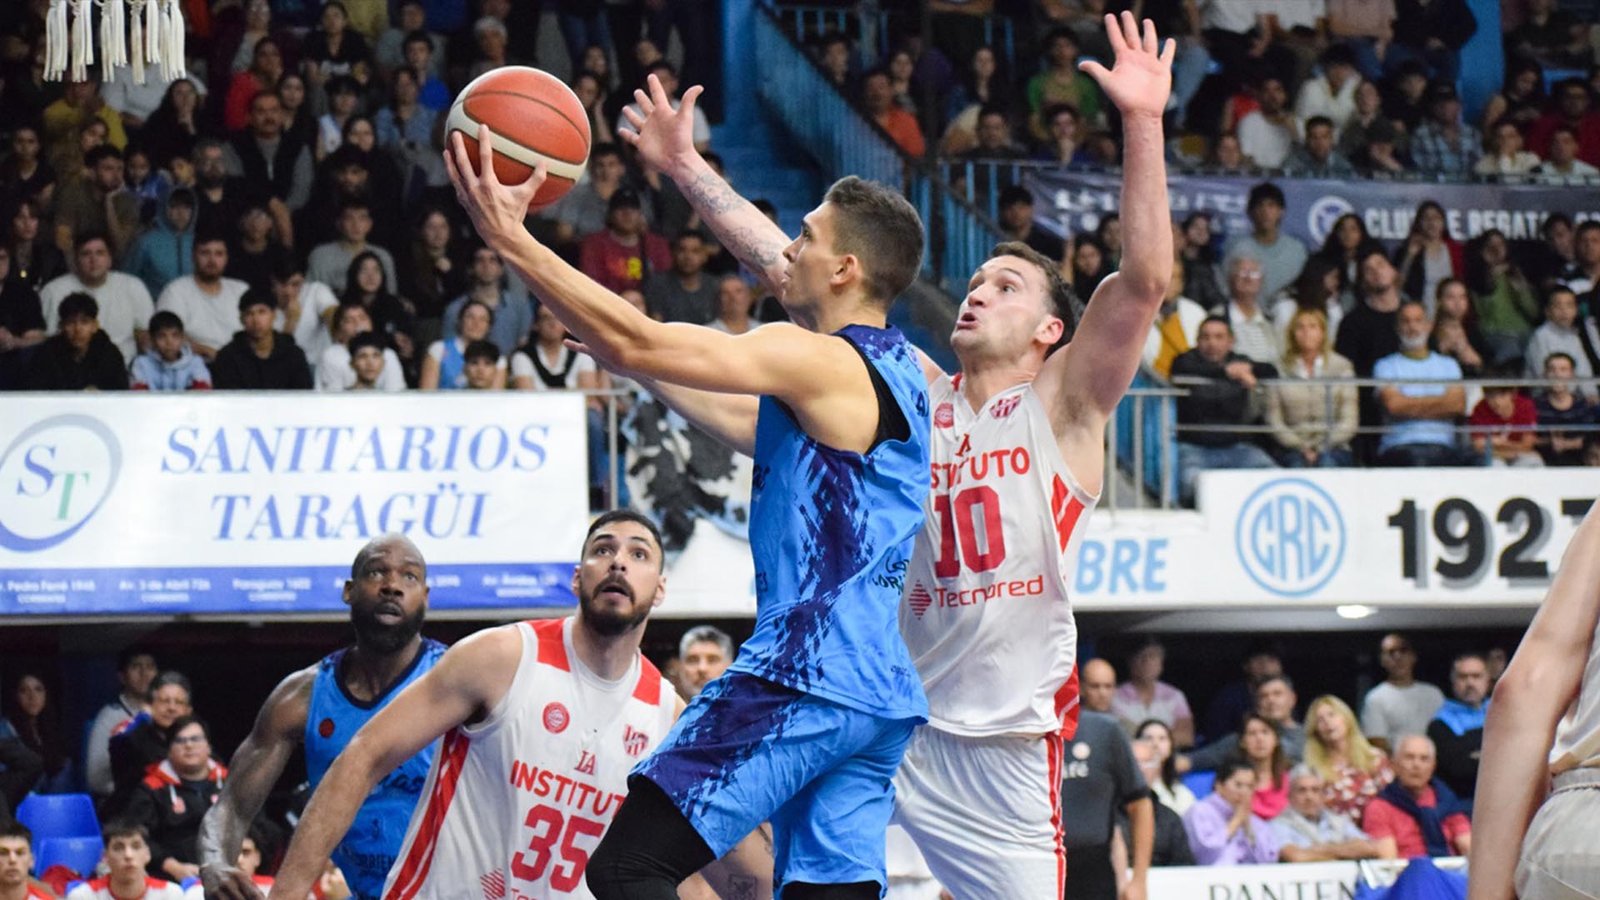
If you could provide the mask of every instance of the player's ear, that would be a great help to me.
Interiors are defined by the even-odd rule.
[[[575,597],[579,595],[581,566],[574,566],[570,587]]]
[[[831,283],[837,286],[841,286],[853,279],[860,280],[863,274],[859,258],[851,253],[840,256],[830,279]]]
[[[352,595],[354,588],[354,581],[348,578],[344,583],[342,590],[342,602],[348,606],[352,604]]]
[[[1047,347],[1053,347],[1061,338],[1065,331],[1065,323],[1060,317],[1052,315],[1046,315],[1036,330],[1035,338]]]
[[[652,609],[660,606],[665,600],[667,584],[667,575],[664,573],[659,576],[652,603]]]

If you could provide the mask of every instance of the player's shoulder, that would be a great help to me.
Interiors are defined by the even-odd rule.
[[[515,668],[520,662],[523,646],[523,629],[525,624],[530,624],[537,629],[537,623],[514,622],[484,629],[470,635],[444,651],[433,667],[436,672],[441,669],[462,670],[481,669],[491,671],[504,667]]]

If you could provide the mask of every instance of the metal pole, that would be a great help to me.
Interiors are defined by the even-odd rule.
[[[1146,489],[1146,467],[1143,454],[1144,446],[1144,394],[1136,394],[1135,399],[1132,435],[1132,454],[1135,462],[1136,482],[1136,508],[1144,508],[1144,493]]]
[[[1108,419],[1106,436],[1107,440],[1107,451],[1106,482],[1105,489],[1108,506],[1114,510],[1117,506],[1119,489],[1120,473],[1118,450],[1118,436],[1119,418],[1115,413]]]
[[[1162,394],[1161,399],[1161,450],[1159,463],[1161,475],[1161,494],[1160,505],[1163,510],[1171,508],[1172,491],[1171,451],[1170,442],[1174,437],[1165,427],[1166,423],[1171,420],[1171,408],[1174,397],[1170,394]]]
[[[607,421],[609,501],[612,507],[620,506],[619,500],[618,431],[617,402],[619,396],[615,393],[611,393],[606,396]]]

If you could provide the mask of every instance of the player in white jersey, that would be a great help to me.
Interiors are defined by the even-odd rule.
[[[1474,805],[1468,900],[1550,900],[1594,900],[1600,893],[1600,755],[1600,504],[1592,506],[1569,543],[1547,596],[1494,691],[1487,718]]]
[[[586,864],[626,794],[629,770],[666,734],[683,704],[638,649],[649,613],[665,599],[662,548],[655,525],[636,513],[618,509],[600,516],[590,528],[572,587],[579,600],[578,614],[568,619],[520,623],[483,630],[461,641],[359,731],[328,771],[305,811],[270,895],[273,900],[303,900],[367,794],[390,770],[436,739],[443,737],[383,896],[392,900],[546,900],[593,897],[583,882]],[[728,896],[756,896],[757,883],[747,875],[728,874]],[[688,888],[709,897],[704,882]]]
[[[103,831],[103,860],[108,871],[106,875],[79,883],[67,893],[68,900],[183,900],[183,890],[179,885],[148,875],[146,869],[152,857],[146,830],[142,825],[125,821],[107,823]]]

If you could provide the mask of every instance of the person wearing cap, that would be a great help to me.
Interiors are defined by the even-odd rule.
[[[39,344],[33,355],[27,385],[30,390],[127,390],[128,380],[125,359],[108,335],[99,328],[99,306],[93,296],[84,292],[75,292],[63,298],[58,309],[60,331]]]
[[[312,386],[310,371],[304,354],[291,336],[274,330],[274,320],[277,312],[272,293],[251,288],[245,291],[238,301],[239,318],[242,327],[227,345],[218,350],[211,366],[214,386],[220,390],[309,390]]]
[[[672,264],[670,249],[664,239],[648,230],[638,193],[629,186],[616,189],[608,203],[604,229],[582,240],[580,247],[580,268],[583,273],[613,292],[640,288],[650,274],[669,270]]]
[[[1435,81],[1428,89],[1428,115],[1412,135],[1410,149],[1413,160],[1418,170],[1428,174],[1463,175],[1470,174],[1482,155],[1482,137],[1475,127],[1461,120],[1462,104],[1453,84],[1445,81]]]

